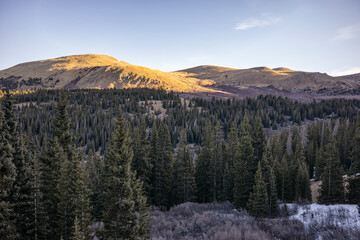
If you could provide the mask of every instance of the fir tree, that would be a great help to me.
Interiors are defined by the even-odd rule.
[[[173,198],[173,204],[179,204],[185,202],[191,201],[195,201],[196,186],[195,182],[193,160],[190,151],[189,147],[187,146],[186,135],[186,130],[182,130],[179,142],[177,149],[176,159],[174,172],[173,195],[172,200]]]
[[[205,127],[204,136],[204,140],[202,148],[200,150],[198,160],[196,166],[196,175],[195,173],[196,179],[197,197],[198,201],[203,203],[206,202],[210,202],[212,199],[211,188],[212,190],[212,182],[210,177],[211,175],[211,164],[213,153],[213,134],[211,122],[207,120]]]
[[[93,218],[97,221],[101,221],[103,208],[103,194],[102,196],[103,191],[102,188],[103,164],[99,157],[90,150],[88,155],[88,159],[86,167],[86,169],[89,181],[89,188],[91,192],[90,200],[92,208],[91,214]]]
[[[58,227],[58,223],[57,206],[59,202],[58,187],[59,178],[60,172],[60,164],[65,161],[64,153],[58,141],[49,139],[46,144],[43,148],[39,158],[40,174],[39,178],[40,192],[40,199],[42,210],[39,217],[41,221],[40,223],[41,227],[41,231],[44,235],[46,239],[56,239],[56,235],[55,231]]]
[[[311,193],[309,175],[307,163],[303,162],[299,165],[298,172],[296,176],[296,200],[300,201],[301,200],[306,200],[311,202]]]
[[[16,175],[16,170],[15,166],[12,161],[12,156],[13,150],[11,146],[8,141],[9,136],[5,136],[10,133],[4,129],[4,119],[2,110],[0,107],[0,173],[1,171],[0,178],[0,239],[9,240],[18,238],[15,221],[13,209],[13,203],[11,200],[10,196],[13,191],[13,188]]]
[[[135,179],[135,173],[131,169],[131,165],[133,154],[128,133],[125,127],[125,122],[122,116],[120,109],[114,128],[114,132],[105,156],[104,163],[104,211],[103,215],[104,229],[104,239],[146,239],[149,235],[148,217],[147,215],[146,198],[143,196],[140,181]]]
[[[172,146],[171,142],[170,133],[167,127],[162,124],[159,129],[158,137],[159,143],[159,155],[157,164],[154,166],[159,170],[156,172],[157,176],[157,180],[156,185],[159,186],[155,201],[158,206],[162,206],[168,209],[171,205],[170,199],[171,197],[171,193],[173,173],[173,165]]]
[[[21,238],[25,239],[28,238],[34,238],[35,234],[35,203],[34,172],[33,166],[34,160],[33,154],[29,150],[29,140],[23,134],[19,140],[19,152],[17,153],[18,159],[17,176],[15,185],[18,190],[14,210],[17,219],[16,222],[17,228]]]
[[[246,116],[241,124],[240,154],[240,158],[235,160],[234,167],[234,204],[236,208],[243,208],[247,206],[247,203],[251,193],[254,182],[254,175],[256,167],[254,158],[253,153],[252,141],[250,133],[250,126],[247,117]]]
[[[259,162],[255,177],[255,184],[254,184],[252,193],[250,195],[249,202],[248,200],[247,207],[250,214],[256,217],[264,217],[268,216],[269,211],[267,190],[266,189],[266,185],[262,177],[261,168],[260,162]]]
[[[324,171],[321,178],[322,182],[320,189],[319,202],[327,204],[342,203],[344,200],[344,188],[342,180],[341,168],[337,150],[333,140],[329,140],[331,141],[326,145],[324,153],[326,156],[327,161],[325,165]]]
[[[152,167],[149,157],[149,148],[150,150],[149,142],[147,139],[146,124],[145,119],[142,117],[140,129],[135,127],[134,131],[134,135],[133,148],[134,156],[132,166],[135,171],[136,171],[136,175],[138,179],[142,180],[143,184],[144,192],[146,196],[150,196],[152,190],[152,186],[150,180],[151,173]]]
[[[256,162],[260,161],[261,162],[266,145],[265,142],[265,134],[264,132],[262,123],[260,118],[258,116],[256,119],[254,130],[252,136],[252,141],[254,152],[254,157],[256,160]]]
[[[234,193],[233,194],[234,184],[234,164],[239,158],[240,160],[240,143],[238,133],[238,131],[234,123],[232,123],[230,129],[225,147],[224,159],[225,163],[223,181],[223,200],[232,202]]]

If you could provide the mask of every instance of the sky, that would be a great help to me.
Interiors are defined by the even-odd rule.
[[[214,65],[238,68],[248,68],[260,66],[266,66],[271,68],[286,67],[296,70],[315,72],[325,72],[333,76],[360,72],[360,0],[245,0],[180,0],[176,1],[170,0],[112,0],[69,0],[0,0],[0,70],[5,69],[19,63],[71,55],[92,53],[109,55],[129,63],[166,71],[173,71],[200,65]]]

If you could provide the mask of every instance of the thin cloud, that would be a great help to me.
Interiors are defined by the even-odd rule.
[[[360,73],[360,67],[352,67],[344,69],[339,69],[331,71],[329,74],[329,75],[334,76],[342,76],[349,75],[353,74]]]
[[[260,18],[250,18],[238,24],[235,28],[235,30],[240,30],[244,31],[252,28],[259,27],[263,27],[267,26],[272,25],[282,20],[281,19],[280,17],[274,17],[264,16]]]
[[[340,40],[348,40],[357,37],[360,33],[360,24],[356,24],[358,25],[353,25],[349,26],[339,29],[335,38],[335,39]]]

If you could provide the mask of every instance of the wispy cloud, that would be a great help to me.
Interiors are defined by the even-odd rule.
[[[357,25],[353,25],[342,28],[337,31],[337,34],[335,38],[337,40],[348,40],[356,37],[360,35],[360,24],[355,24]]]
[[[347,67],[349,68],[336,69],[330,72],[329,71],[329,75],[334,76],[340,76],[349,75],[353,74],[360,73],[360,67]]]
[[[240,23],[234,28],[237,30],[242,30],[242,31],[257,27],[262,27],[271,25],[276,23],[282,20],[281,17],[273,17],[265,15],[261,16],[263,17],[257,18],[251,18],[247,19]]]

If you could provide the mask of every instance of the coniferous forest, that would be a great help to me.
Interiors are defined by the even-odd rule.
[[[106,89],[102,90],[41,90],[25,94],[11,95],[7,93],[1,98],[0,119],[0,239],[95,239],[151,239],[151,210],[166,211],[184,202],[232,204],[238,211],[246,210],[252,217],[271,219],[281,215],[279,207],[282,203],[310,203],[314,200],[310,186],[312,182],[319,182],[317,202],[324,204],[360,203],[360,100],[332,99],[304,103],[280,97],[260,95],[256,98],[236,99],[222,99],[182,98],[176,93],[150,89]]]

